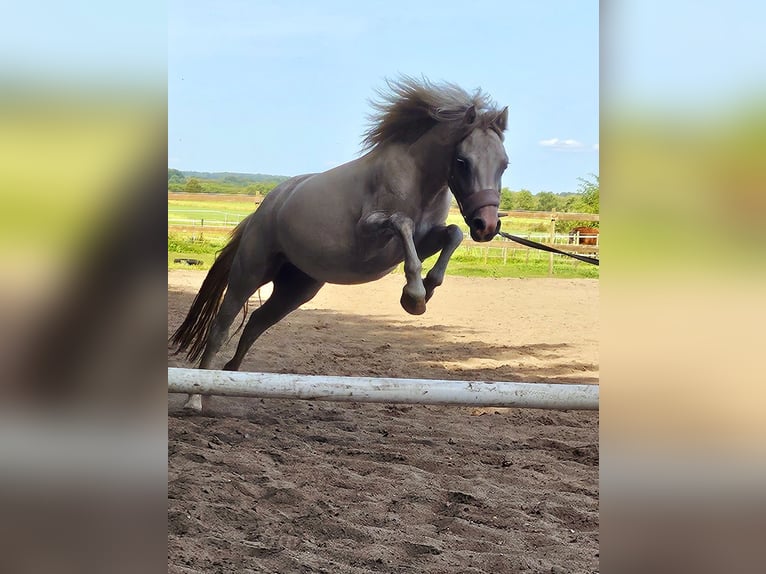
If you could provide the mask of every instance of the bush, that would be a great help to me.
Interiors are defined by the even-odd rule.
[[[175,234],[168,234],[168,252],[204,254],[213,254],[220,250],[225,245],[226,241],[214,240],[195,240]]]

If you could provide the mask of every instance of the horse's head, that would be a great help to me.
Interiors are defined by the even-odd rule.
[[[464,219],[470,228],[471,237],[476,241],[484,242],[492,239],[500,229],[500,220],[498,214],[500,199],[501,177],[508,164],[508,158],[504,148],[502,135],[507,123],[507,107],[500,112],[494,112],[491,117],[476,122],[475,111],[473,118],[467,117],[468,124],[475,126],[469,132],[457,145],[450,165],[449,186],[457,201]]]

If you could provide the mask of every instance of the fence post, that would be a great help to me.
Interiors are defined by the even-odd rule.
[[[551,246],[555,241],[556,214],[556,210],[554,209],[551,216],[550,239]],[[553,276],[553,267],[554,255],[553,253],[549,253],[549,276]]]

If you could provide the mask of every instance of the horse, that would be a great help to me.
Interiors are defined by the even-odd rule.
[[[569,234],[569,244],[590,245],[597,245],[599,232],[599,229],[591,227],[582,226],[580,227],[576,227],[571,230]]]
[[[464,238],[459,226],[445,224],[451,203],[451,191],[475,241],[488,242],[500,231],[499,207],[501,178],[509,163],[503,143],[509,108],[499,109],[480,88],[470,94],[457,85],[403,76],[385,82],[389,90],[379,90],[362,144],[362,156],[327,171],[296,176],[275,187],[252,214],[237,226],[211,267],[184,320],[171,338],[177,354],[186,350],[189,361],[200,359],[199,368],[208,369],[227,336],[230,326],[251,295],[264,284],[273,282],[273,294],[252,313],[242,332],[234,355],[222,369],[238,370],[248,350],[262,333],[313,298],[326,283],[351,285],[375,281],[392,272],[403,260],[405,283],[399,303],[408,314],[422,315],[435,289],[443,283],[448,261]],[[203,412],[202,396],[190,395],[184,409]],[[439,252],[435,265],[422,277],[422,261]]]

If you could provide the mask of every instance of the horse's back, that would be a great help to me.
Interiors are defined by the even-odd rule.
[[[302,182],[315,174],[303,174],[289,179],[281,183],[269,192],[254,212],[249,215],[241,224],[245,226],[239,250],[239,256],[245,260],[252,259],[261,259],[260,256],[279,252],[280,248],[277,242],[276,233],[276,217],[281,207],[294,189]]]

